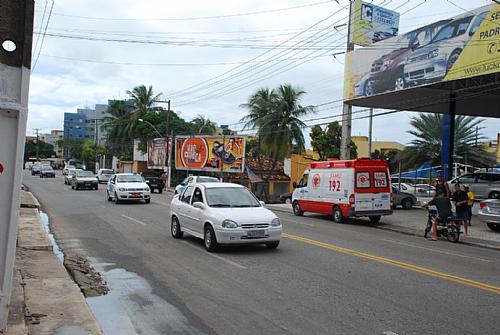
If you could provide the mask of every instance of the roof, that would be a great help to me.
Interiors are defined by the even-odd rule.
[[[224,183],[218,182],[208,182],[202,183],[204,182],[200,183],[196,183],[195,185],[201,185],[205,187],[206,188],[226,188],[230,187],[235,188],[245,188],[245,187],[239,184],[232,183],[228,183],[222,182]]]

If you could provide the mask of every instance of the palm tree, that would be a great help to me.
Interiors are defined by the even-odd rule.
[[[412,117],[410,124],[414,129],[407,132],[415,137],[406,148],[397,155],[396,159],[402,162],[405,168],[412,168],[423,163],[428,162],[432,165],[440,165],[441,161],[441,148],[443,115],[432,113],[419,113],[418,116]],[[484,121],[472,116],[456,116],[455,121],[455,145],[454,154],[457,159],[463,163],[481,167],[487,167],[495,164],[495,158],[493,154],[487,153],[479,142],[486,138],[478,132],[484,128],[479,125]]]
[[[198,115],[197,117],[190,122],[193,131],[198,134],[211,135],[213,135],[217,129],[217,125],[208,118],[206,118],[202,115]]]
[[[155,95],[153,92],[152,85],[147,88],[143,85],[133,87],[132,91],[125,92],[130,96],[134,106],[130,113],[129,119],[129,123],[125,126],[125,132],[132,135],[139,121],[138,120],[144,117],[148,112],[155,111],[160,111],[163,109],[155,105],[161,101],[162,93]]]
[[[106,112],[110,116],[106,116],[103,120],[103,126],[107,134],[106,144],[113,153],[121,158],[123,155],[130,156],[130,148],[132,147],[133,137],[126,130],[127,126],[131,123],[130,117],[132,108],[131,106],[122,101],[117,101],[108,107]]]

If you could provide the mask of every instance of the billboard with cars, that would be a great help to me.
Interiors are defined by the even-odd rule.
[[[177,170],[205,171],[206,172],[226,172],[241,173],[244,171],[245,155],[245,137],[237,136],[180,136],[175,138],[175,166]]]
[[[147,147],[147,163],[148,169],[164,169],[166,165],[167,158],[168,152],[168,138],[156,138],[149,141]]]
[[[500,5],[494,4],[481,7],[464,13],[453,18],[438,21],[403,34],[348,53],[346,57],[344,92],[344,99],[348,100],[440,82],[466,78],[500,71]]]
[[[365,2],[360,0],[356,0],[354,4],[354,9],[352,13],[351,23],[352,41],[355,44],[365,46],[397,35],[399,28],[399,13],[377,6],[372,3]]]

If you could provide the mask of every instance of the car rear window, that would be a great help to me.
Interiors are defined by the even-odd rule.
[[[114,174],[114,171],[112,170],[102,170],[102,174],[109,175],[110,175]]]
[[[356,175],[356,188],[363,189],[370,188],[370,183],[371,185],[370,178],[370,172],[357,172]]]
[[[198,182],[202,183],[207,182],[219,182],[219,179],[218,179],[214,177],[199,177],[198,180]]]
[[[388,186],[388,180],[386,172],[374,172],[374,186],[377,188],[384,188]]]

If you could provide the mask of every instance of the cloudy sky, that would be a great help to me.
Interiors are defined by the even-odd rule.
[[[241,129],[240,119],[246,111],[238,106],[260,87],[275,87],[283,83],[291,83],[307,91],[302,104],[320,105],[334,101],[318,108],[318,112],[310,117],[309,124],[340,119],[342,94],[343,84],[343,54],[333,58],[331,54],[345,50],[346,28],[349,1],[293,0],[227,0],[209,1],[193,0],[173,1],[151,0],[136,1],[126,0],[37,0],[36,4],[35,35],[33,49],[33,71],[31,79],[28,133],[33,134],[33,128],[42,128],[42,132],[63,128],[63,112],[76,112],[76,109],[127,97],[126,92],[139,84],[152,85],[154,90],[172,101],[172,108],[188,121],[200,113],[219,124],[230,124],[232,129]],[[404,33],[419,26],[456,15],[491,2],[487,0],[376,0],[374,4],[380,4],[401,13],[400,32]],[[395,140],[405,144],[413,138],[405,132],[409,129],[409,120],[414,113],[406,112],[374,118],[374,138],[380,140]],[[494,139],[500,130],[500,120],[491,119],[484,123],[484,134]],[[353,120],[353,135],[366,135],[368,127],[367,119]]]

